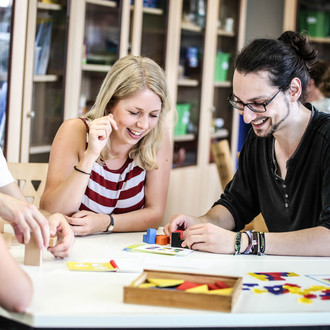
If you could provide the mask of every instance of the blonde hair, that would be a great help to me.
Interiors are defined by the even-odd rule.
[[[137,92],[148,88],[159,96],[162,104],[161,109],[156,126],[134,146],[132,148],[129,153],[129,157],[133,159],[137,165],[146,170],[158,169],[158,165],[156,159],[157,153],[160,148],[164,138],[165,131],[167,128],[166,123],[166,119],[171,110],[166,80],[164,72],[157,63],[149,58],[129,55],[120,59],[115,63],[107,74],[102,84],[92,109],[83,116],[90,120],[105,116],[110,113],[114,105],[119,101],[133,95]],[[107,144],[100,154],[100,158],[104,160],[109,159],[109,155],[111,148],[110,138]]]

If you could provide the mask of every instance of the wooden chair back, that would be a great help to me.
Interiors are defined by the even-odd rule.
[[[226,186],[232,178],[234,174],[234,170],[232,164],[231,154],[229,145],[228,140],[224,139],[217,142],[212,143],[211,145],[211,149],[214,160],[217,167],[218,172],[222,188],[224,190]]]
[[[234,171],[232,163],[231,154],[229,145],[228,140],[221,140],[211,144],[211,150],[214,160],[216,164],[222,188],[224,190],[226,186],[230,181],[234,175]],[[259,231],[268,232],[268,229],[263,218],[260,213],[252,222],[246,225],[243,231],[252,230]]]
[[[40,200],[44,190],[47,176],[48,167],[48,163],[18,163],[8,162],[8,167],[14,178],[28,201],[38,207],[39,207]]]

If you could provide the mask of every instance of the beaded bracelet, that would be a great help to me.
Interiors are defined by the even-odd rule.
[[[247,234],[249,242],[248,245],[246,249],[243,253],[244,254],[249,254],[251,253],[252,245],[252,236],[251,231],[246,231],[243,233]]]

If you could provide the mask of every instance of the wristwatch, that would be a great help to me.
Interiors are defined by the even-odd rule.
[[[109,214],[110,219],[110,223],[106,230],[104,231],[108,233],[112,233],[114,229],[114,219],[112,215],[113,214]]]

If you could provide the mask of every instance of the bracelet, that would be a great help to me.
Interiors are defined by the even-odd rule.
[[[249,242],[248,245],[246,249],[243,253],[244,254],[249,254],[251,253],[252,245],[252,236],[251,231],[246,231],[243,233],[247,234]]]
[[[259,239],[260,245],[259,243],[260,249],[258,253],[259,256],[264,255],[265,249],[265,233],[263,232],[259,232]]]
[[[87,172],[86,172],[77,168],[75,164],[74,169],[79,172],[90,176],[92,174]]]
[[[236,255],[240,254],[241,240],[241,232],[237,232],[236,235],[235,244],[234,246],[235,250],[234,255]]]
[[[252,243],[251,254],[257,255],[259,250],[259,241],[258,232],[256,232],[252,231]]]
[[[113,214],[109,214],[110,220],[109,226],[107,228],[104,232],[108,233],[112,233],[114,229],[114,219],[112,215]]]

